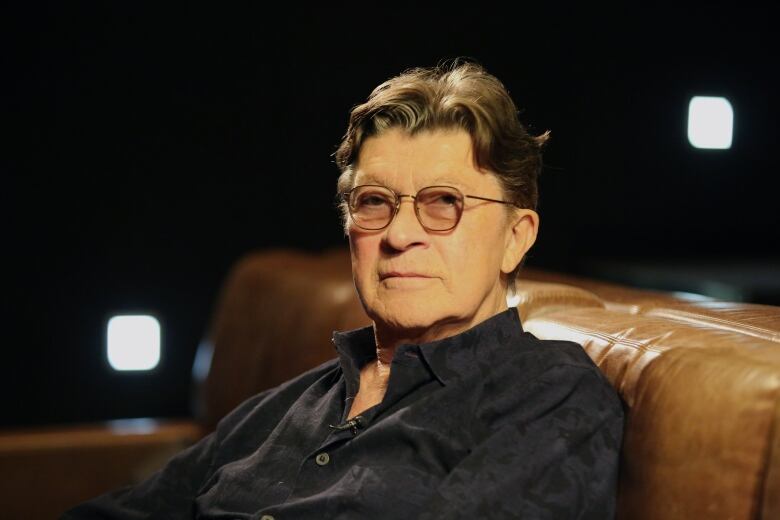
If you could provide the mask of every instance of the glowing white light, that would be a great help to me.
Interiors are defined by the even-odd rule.
[[[124,315],[112,317],[108,322],[107,331],[107,353],[109,364],[117,371],[141,370],[150,370],[158,365],[160,357],[160,325],[157,319],[148,315]]]
[[[695,96],[690,100],[688,114],[688,139],[691,145],[697,148],[708,149],[729,149],[732,143],[734,114],[732,106],[726,98],[720,97],[713,97]]]

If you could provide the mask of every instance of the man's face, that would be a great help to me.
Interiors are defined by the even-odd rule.
[[[516,245],[512,230],[513,219],[508,218],[508,206],[466,198],[461,220],[454,229],[444,232],[428,232],[416,218],[412,198],[404,197],[393,221],[383,230],[367,231],[348,221],[353,274],[357,290],[368,315],[378,328],[403,337],[419,337],[423,331],[447,330],[451,333],[467,328],[506,308],[506,289],[501,280],[502,266],[507,273],[518,263],[507,251]],[[462,193],[505,200],[498,179],[492,174],[475,169],[470,135],[462,130],[424,132],[411,137],[397,128],[365,140],[357,162],[354,185],[379,184],[401,194],[415,194],[423,187],[444,185],[458,188]]]

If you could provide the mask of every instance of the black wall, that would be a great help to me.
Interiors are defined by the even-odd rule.
[[[1,205],[6,264],[3,303],[3,425],[24,425],[124,417],[188,415],[189,369],[224,273],[241,254],[260,248],[287,246],[316,250],[344,243],[332,203],[337,173],[331,155],[345,129],[349,108],[363,100],[375,85],[406,68],[461,55],[475,58],[506,83],[534,132],[553,130],[542,181],[541,233],[528,264],[587,275],[586,258],[649,259],[778,258],[777,170],[772,152],[778,139],[775,32],[767,12],[710,6],[701,11],[593,12],[470,11],[462,15],[430,10],[342,13],[302,10],[209,11],[186,7],[161,9],[157,4],[31,6],[3,16],[5,144]],[[105,322],[112,312],[151,309],[162,319],[163,363],[150,374],[119,374],[108,368],[103,350]],[[735,141],[729,152],[696,151],[686,142],[685,121],[688,100],[695,94],[726,95],[735,109]]]

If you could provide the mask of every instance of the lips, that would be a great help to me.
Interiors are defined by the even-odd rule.
[[[390,278],[432,278],[429,276],[421,273],[401,271],[389,271],[391,272],[380,273],[380,280],[384,280]]]

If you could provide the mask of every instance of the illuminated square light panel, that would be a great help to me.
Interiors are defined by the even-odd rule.
[[[725,98],[721,97],[695,96],[690,101],[688,111],[688,139],[691,145],[700,149],[728,149],[732,146],[734,114],[731,103]]]
[[[118,315],[109,319],[107,327],[107,355],[110,366],[118,371],[136,371],[151,370],[158,365],[160,358],[161,333],[159,321],[151,315]]]

